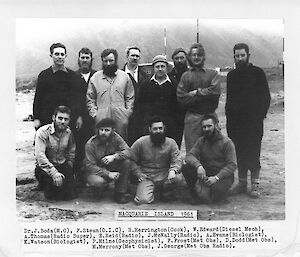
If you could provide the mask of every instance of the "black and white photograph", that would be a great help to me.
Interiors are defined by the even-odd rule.
[[[221,256],[259,256],[299,256],[299,206],[296,197],[299,193],[297,182],[300,178],[297,162],[297,150],[299,119],[297,115],[298,33],[300,21],[296,13],[300,6],[292,1],[284,5],[278,1],[255,1],[248,3],[215,1],[207,3],[190,0],[184,2],[132,1],[92,2],[88,5],[82,1],[38,3],[32,0],[26,4],[19,1],[10,2],[0,1],[3,60],[0,64],[3,76],[1,110],[3,121],[1,128],[3,165],[1,174],[2,230],[0,234],[0,255],[7,256],[134,256]]]
[[[108,221],[115,220],[115,209],[130,210],[197,210],[197,220],[285,220],[284,115],[284,62],[283,58],[284,24],[283,19],[65,19],[16,19],[16,132],[17,182],[16,193],[18,218],[23,221],[48,220]]]

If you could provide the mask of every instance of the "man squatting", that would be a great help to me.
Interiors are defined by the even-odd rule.
[[[91,68],[91,62],[83,62],[85,58],[92,60],[92,54],[89,49],[83,48],[79,53],[79,69],[73,77],[73,72],[64,66],[66,47],[59,43],[51,45],[50,54],[54,63],[48,70],[45,79],[43,72],[39,75],[34,104],[35,125],[36,129],[35,152],[37,164],[36,175],[48,199],[71,199],[76,197],[73,166],[75,158],[75,146],[72,130],[77,131],[85,127],[88,120],[85,113],[89,113],[94,123],[93,128],[89,130],[95,132],[85,145],[85,156],[82,167],[87,185],[93,188],[96,196],[101,197],[109,182],[115,181],[114,200],[119,203],[128,203],[131,198],[128,187],[129,177],[132,172],[139,179],[134,199],[137,204],[152,203],[157,197],[162,200],[165,185],[176,185],[181,169],[192,197],[192,204],[215,202],[225,198],[234,180],[234,171],[238,165],[239,171],[238,192],[245,192],[245,171],[250,168],[252,185],[257,183],[260,166],[259,158],[263,121],[269,106],[269,91],[265,76],[262,70],[248,63],[249,57],[249,48],[244,43],[234,47],[234,56],[237,68],[228,74],[227,82],[228,86],[226,107],[228,138],[220,132],[216,112],[220,94],[220,81],[216,70],[204,68],[205,54],[203,46],[197,42],[190,47],[188,54],[181,48],[176,49],[172,55],[175,66],[171,73],[167,74],[168,63],[166,57],[159,55],[153,58],[154,75],[149,78],[143,77],[141,84],[136,84],[140,49],[135,46],[126,51],[128,62],[123,71],[118,68],[118,52],[114,49],[105,49],[101,55],[103,69],[95,73]],[[159,108],[151,111],[151,106],[156,108],[158,101],[167,97],[173,100],[174,106],[180,113],[178,121],[184,119],[184,136],[186,147],[186,158],[183,167],[178,144],[181,144],[182,128],[176,130],[176,124],[170,121],[171,114],[160,116]],[[135,141],[131,141],[132,146],[128,147],[128,123],[134,105],[143,107],[144,100],[147,105],[147,114],[143,118],[147,117],[147,130],[140,134]],[[246,120],[252,129],[246,130],[239,127],[244,120],[239,120],[252,105],[258,111]],[[241,141],[240,136],[246,131],[250,135],[256,135],[253,139],[258,144],[249,148],[246,142]],[[247,94],[243,94],[243,108],[236,107],[240,101],[238,90],[240,84],[246,84]],[[75,104],[84,102],[82,97],[86,93],[86,107],[84,111]],[[62,91],[64,98],[55,96],[51,87],[52,83],[58,92]],[[247,152],[253,149],[252,160],[244,160]],[[151,98],[148,86],[153,85],[156,96]],[[50,100],[51,106],[47,105],[47,110],[42,103],[45,98]],[[256,83],[249,83],[247,75]],[[68,124],[75,118],[70,130]],[[232,114],[233,111],[240,111],[240,114]],[[258,96],[255,103],[250,101]],[[186,57],[190,65],[187,69]],[[67,80],[63,76],[68,76],[72,78]],[[235,147],[239,150],[236,156]],[[66,106],[58,106],[61,102]],[[253,80],[250,76],[258,78]],[[254,168],[249,164],[253,162]]]

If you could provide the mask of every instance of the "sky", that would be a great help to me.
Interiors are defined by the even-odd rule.
[[[167,27],[169,23],[189,23],[193,26],[195,26],[195,32],[197,27],[197,19],[98,19],[76,18],[18,18],[16,21],[16,42],[17,46],[27,45],[35,41],[48,40],[54,37],[62,37],[67,34],[71,34],[77,31],[83,31],[89,29],[96,29],[100,27],[112,28],[117,27],[129,27],[138,24],[149,24],[149,26],[157,24],[161,24],[162,27]],[[199,28],[201,31],[201,23],[219,27],[231,27],[235,26],[250,29],[250,30],[283,35],[284,25],[284,21],[281,19],[199,19]]]

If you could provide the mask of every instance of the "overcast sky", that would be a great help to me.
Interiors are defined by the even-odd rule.
[[[196,28],[197,20],[195,19],[92,19],[80,18],[73,19],[67,18],[63,19],[55,18],[50,19],[48,18],[28,18],[24,19],[16,19],[16,42],[17,46],[26,45],[37,40],[48,40],[52,38],[59,38],[77,31],[83,32],[86,30],[97,30],[97,28],[104,27],[113,29],[117,27],[120,28],[124,27],[128,29],[131,26],[139,24],[149,24],[149,26],[156,24],[167,28],[168,24],[185,23],[190,24]],[[201,24],[205,24],[217,27],[232,27],[236,26],[249,29],[255,31],[278,34],[283,36],[283,31],[284,23],[282,19],[199,19],[200,34],[201,32]]]

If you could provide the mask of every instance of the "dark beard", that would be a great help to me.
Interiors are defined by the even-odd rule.
[[[246,68],[248,66],[249,60],[248,58],[246,61],[241,61],[236,63],[236,68],[241,70]]]
[[[175,65],[176,71],[180,74],[181,74],[187,70],[187,64],[185,63],[178,63]]]
[[[164,143],[166,138],[165,133],[161,133],[153,134],[155,133],[150,133],[150,137],[151,141],[155,146],[159,146],[163,144]]]
[[[117,64],[116,64],[111,65],[107,66],[103,65],[103,73],[109,77],[114,77],[115,75],[116,70],[117,72],[118,66]]]
[[[209,133],[205,132],[207,133],[203,132],[204,139],[205,138],[208,140],[212,140],[210,139],[214,138],[214,137],[216,133],[216,128],[215,128],[212,133]]]
[[[103,135],[99,136],[101,135],[98,134],[99,141],[104,144],[105,143],[111,141],[112,137],[112,134],[114,133],[112,133],[107,137]]]

